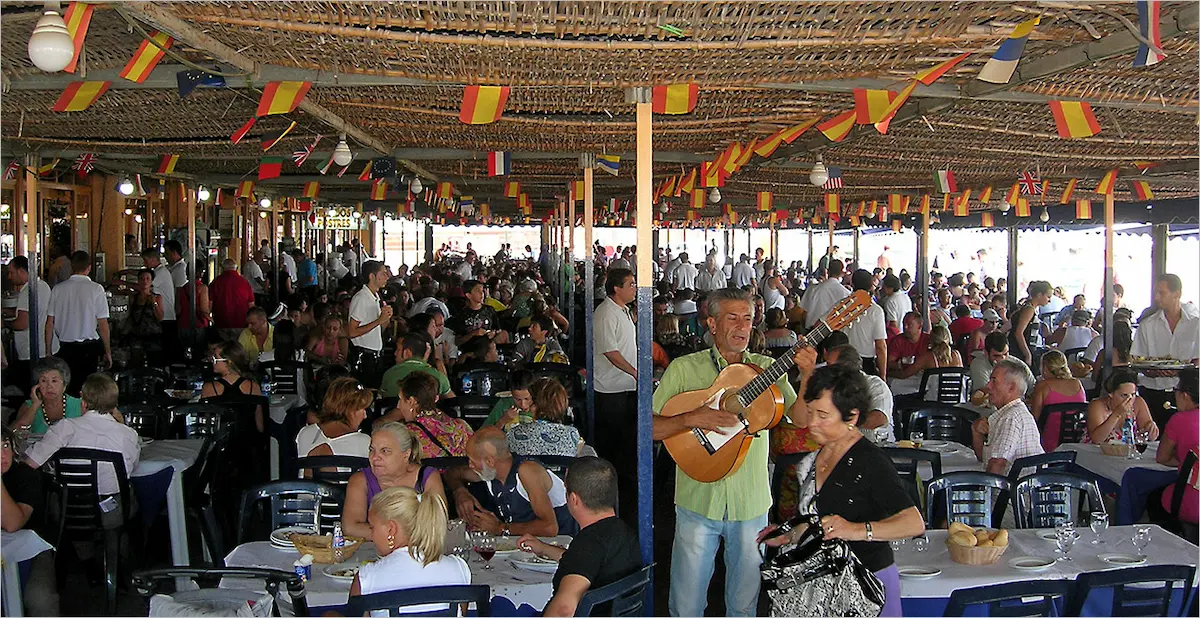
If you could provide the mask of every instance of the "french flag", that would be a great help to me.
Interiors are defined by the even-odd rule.
[[[488,172],[489,176],[494,176],[507,175],[511,173],[511,153],[500,151],[493,151],[488,153]]]

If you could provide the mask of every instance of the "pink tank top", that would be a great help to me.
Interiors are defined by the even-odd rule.
[[[1054,414],[1046,419],[1045,427],[1041,437],[1041,442],[1045,452],[1052,452],[1059,444],[1059,437],[1061,426],[1061,414]],[[1043,400],[1043,406],[1065,403],[1087,403],[1085,390],[1081,387],[1074,395],[1063,395],[1049,388]],[[1087,436],[1085,431],[1085,441]]]

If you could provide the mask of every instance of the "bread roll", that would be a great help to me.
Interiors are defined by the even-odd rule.
[[[957,532],[959,533],[952,534],[949,539],[952,543],[963,546],[972,547],[976,546],[978,542],[977,538],[973,535],[963,532]]]
[[[956,533],[963,532],[974,536],[974,529],[960,522],[952,522],[948,528],[948,532],[951,536]]]
[[[1009,545],[1009,535],[1008,531],[1002,529],[997,532],[992,539],[993,545],[1001,547]]]

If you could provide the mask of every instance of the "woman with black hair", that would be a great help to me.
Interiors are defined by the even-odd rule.
[[[284,362],[305,362],[307,358],[307,351],[303,346],[303,341],[298,338],[295,324],[290,320],[282,320],[275,325],[274,332],[274,346],[272,350],[265,351],[259,355],[260,372],[263,364],[279,361]],[[299,405],[307,405],[306,379],[303,369],[298,368],[295,376]]]
[[[1009,332],[1009,340],[1010,355],[1018,358],[1032,367],[1031,360],[1034,350],[1040,349],[1043,343],[1039,313],[1042,307],[1050,302],[1052,292],[1050,283],[1045,281],[1031,281],[1027,288],[1028,297],[1024,302],[1018,305],[1010,315],[1012,328]]]

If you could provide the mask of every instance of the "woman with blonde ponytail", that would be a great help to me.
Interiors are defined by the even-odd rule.
[[[368,515],[372,539],[380,556],[379,560],[361,567],[351,587],[351,596],[430,586],[471,584],[471,574],[467,564],[458,556],[444,555],[448,518],[446,502],[440,494],[421,494],[407,487],[393,487],[382,491],[372,499]],[[434,612],[449,609],[446,604],[410,608],[415,612]]]

